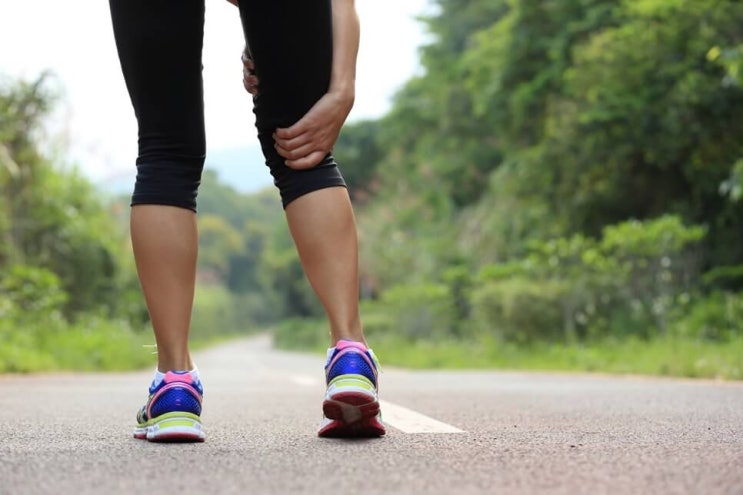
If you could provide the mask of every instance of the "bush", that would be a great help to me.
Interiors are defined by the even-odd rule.
[[[693,300],[688,297],[683,298],[675,308],[670,326],[672,335],[703,341],[728,342],[734,338],[743,336],[743,295],[725,292],[718,292],[705,296],[700,296]]]
[[[370,338],[375,338],[388,335],[395,335],[397,326],[393,315],[389,314],[381,304],[377,301],[363,301],[361,304],[361,317],[365,335]]]
[[[698,278],[698,270],[694,247],[704,236],[703,228],[684,226],[677,217],[667,216],[643,222],[630,221],[607,227],[599,241],[579,235],[530,244],[528,256],[521,260],[487,266],[482,269],[473,286],[471,300],[473,326],[480,332],[495,334],[504,341],[523,343],[541,340],[552,341],[561,338],[567,342],[623,335],[646,338],[657,332],[664,333],[667,329],[670,312],[680,297],[694,285]]]
[[[50,317],[52,313],[60,311],[63,307],[67,300],[67,294],[62,290],[59,278],[52,272],[46,269],[22,265],[14,265],[9,268],[0,279],[0,295],[7,306],[6,310],[10,311],[11,306],[19,311],[14,316],[19,318],[26,314],[35,318]]]
[[[383,293],[379,302],[377,311],[381,311],[389,315],[393,333],[411,340],[435,339],[441,339],[452,334],[455,323],[455,306],[449,287],[441,284],[420,284],[416,285],[400,285],[392,287]]]
[[[89,371],[102,370],[125,370],[142,368],[154,363],[156,350],[150,345],[155,341],[151,333],[135,332],[126,321],[118,321],[87,315],[61,331],[50,335],[46,338],[44,348],[54,359],[54,368]]]
[[[0,279],[0,366],[0,372],[28,372],[61,369],[88,370],[118,370],[138,368],[154,361],[144,345],[154,342],[152,337],[137,333],[124,321],[101,318],[88,314],[78,314],[73,322],[67,320],[62,313],[69,296],[61,288],[60,280],[57,275],[46,269],[21,265],[16,265],[7,270]]]
[[[35,316],[25,312],[5,301],[2,306],[3,316],[0,320],[0,338],[3,343],[0,347],[0,373],[11,372],[29,372],[49,370],[116,370],[137,369],[155,361],[147,345],[153,343],[152,334],[137,333],[125,321],[113,321],[88,315],[82,316],[73,324],[60,317]]]
[[[206,341],[222,336],[244,334],[255,330],[258,325],[270,321],[271,316],[264,300],[260,295],[255,293],[237,294],[231,292],[224,286],[213,285],[198,287],[195,296],[191,327],[191,335],[194,340]]]
[[[327,325],[324,320],[309,318],[292,318],[283,321],[275,327],[273,332],[274,342],[279,348],[308,351],[309,350],[318,350],[327,348],[329,341]]]
[[[560,301],[564,291],[563,284],[552,282],[539,282],[520,277],[485,283],[474,290],[471,299],[473,327],[476,333],[494,336],[501,342],[530,343],[540,340],[555,340],[561,338],[564,325],[564,316]]]

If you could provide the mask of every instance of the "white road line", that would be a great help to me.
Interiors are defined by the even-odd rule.
[[[439,421],[407,408],[385,401],[380,401],[383,422],[405,433],[464,433],[464,431],[451,425]]]
[[[303,375],[299,375],[293,374],[289,376],[289,380],[295,384],[301,386],[316,386],[321,384],[321,380],[309,376]]]
[[[384,423],[408,434],[425,433],[464,433],[464,431],[451,425],[439,421],[407,408],[385,401],[380,401]],[[289,376],[289,380],[295,384],[303,387],[320,385],[321,381],[318,379],[304,375],[293,374]]]

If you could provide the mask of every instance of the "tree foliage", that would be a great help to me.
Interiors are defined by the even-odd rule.
[[[469,303],[478,325],[497,326],[506,317],[481,311],[488,292],[502,302],[522,300],[537,304],[531,312],[543,314],[539,323],[515,322],[513,331],[549,335],[548,325],[562,335],[588,336],[589,331],[574,318],[575,307],[586,304],[602,317],[590,321],[593,328],[667,329],[670,307],[679,307],[677,288],[696,295],[718,288],[739,288],[743,215],[740,200],[743,189],[743,89],[740,84],[743,4],[728,0],[678,0],[438,1],[435,14],[425,20],[432,41],[422,49],[423,74],[411,80],[398,94],[392,111],[383,118],[377,145],[386,151],[374,170],[385,169],[376,198],[363,206],[360,221],[362,231],[363,259],[379,295],[407,283],[441,280],[449,268],[461,267],[473,274],[487,267],[522,267],[506,285],[471,279]],[[595,294],[604,282],[621,285],[626,296],[619,312],[603,313]],[[664,244],[665,235],[686,230],[693,233],[695,248],[674,259],[679,246]],[[522,265],[545,266],[544,249],[556,249],[566,255],[550,255],[558,271],[547,278]],[[672,296],[654,284],[661,272],[675,281]],[[562,300],[553,312],[534,300]],[[656,248],[656,262],[648,264],[644,251]],[[673,260],[671,272],[658,267],[659,260]],[[703,285],[700,273],[714,273]],[[598,260],[611,264],[596,272]],[[516,305],[522,318],[527,307]]]
[[[739,334],[743,275],[743,2],[728,0],[431,0],[431,11],[421,19],[429,34],[420,52],[422,71],[402,86],[386,116],[346,126],[334,150],[357,208],[361,252],[360,266],[365,325],[371,334],[400,336],[408,340],[487,339],[518,344],[560,340],[570,342],[627,337],[644,339],[656,335],[723,341]],[[44,79],[7,85],[0,92],[0,266],[4,274],[0,289],[16,310],[34,302],[26,296],[31,287],[50,319],[73,316],[85,311],[133,312],[136,283],[122,236],[95,190],[77,175],[55,168],[40,151],[41,123],[53,102]],[[293,330],[301,319],[321,317],[321,309],[305,278],[274,189],[243,196],[207,170],[199,196],[200,289],[218,289],[197,299],[195,321],[204,328],[230,328],[291,318]],[[199,299],[209,306],[200,313]]]
[[[119,292],[131,288],[133,276],[121,268],[124,238],[111,221],[111,213],[92,185],[75,171],[62,169],[42,154],[45,118],[52,107],[54,98],[47,75],[33,82],[9,82],[0,88],[0,210],[2,214],[0,224],[0,269],[8,276],[16,266],[29,266],[42,268],[56,275],[63,291],[68,294],[64,307],[65,314],[71,318],[78,313],[92,310],[115,314],[128,311]]]

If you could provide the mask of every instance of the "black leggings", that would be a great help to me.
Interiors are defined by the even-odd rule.
[[[202,71],[202,50],[204,15],[204,0],[109,0],[116,42],[123,73],[139,126],[139,151],[137,161],[137,177],[131,204],[156,204],[177,206],[194,210],[206,152],[205,140]],[[240,12],[244,34],[255,64],[255,70],[260,82],[259,95],[253,99],[258,135],[266,161],[285,206],[302,195],[322,188],[346,185],[331,154],[314,168],[299,171],[289,168],[275,150],[272,134],[277,127],[289,127],[301,118],[328,90],[332,61],[332,23],[331,0],[240,0]]]

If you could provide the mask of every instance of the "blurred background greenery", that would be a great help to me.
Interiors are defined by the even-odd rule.
[[[743,371],[743,3],[732,0],[432,0],[436,8],[423,20],[430,37],[421,51],[422,72],[404,84],[387,116],[346,126],[336,149],[357,210],[361,245],[361,299],[366,332],[384,363],[420,367],[493,367],[606,371],[742,379]],[[56,369],[128,369],[154,362],[145,345],[153,343],[127,240],[128,198],[106,196],[41,146],[43,125],[56,100],[53,86],[44,75],[33,81],[4,80],[0,94],[0,373]],[[303,275],[274,190],[243,195],[207,170],[199,198],[201,245],[193,337],[201,346],[251,332],[272,331],[279,346],[321,350],[328,342],[321,311]]]

